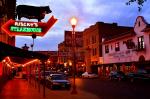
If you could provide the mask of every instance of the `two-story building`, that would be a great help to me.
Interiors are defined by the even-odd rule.
[[[150,69],[150,30],[150,24],[148,24],[142,16],[138,16],[136,20],[133,28],[128,31],[124,32],[120,31],[117,32],[119,33],[111,36],[106,36],[103,38],[102,47],[103,65],[100,66],[99,69],[100,74],[104,75],[108,75],[110,71],[115,70],[120,70],[126,73],[127,72],[133,72],[139,69]]]

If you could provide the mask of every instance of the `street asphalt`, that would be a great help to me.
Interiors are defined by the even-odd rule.
[[[33,81],[30,84],[27,80],[16,78],[14,79],[13,79],[9,81],[5,84],[5,87],[4,85],[0,94],[0,99],[99,99],[98,96],[94,95],[95,94],[90,93],[77,89],[77,94],[71,94],[72,89],[70,90],[51,90],[47,88],[45,88],[45,98],[43,92],[43,87],[41,84],[39,88],[38,85],[38,84]]]

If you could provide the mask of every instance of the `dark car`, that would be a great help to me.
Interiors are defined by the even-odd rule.
[[[121,71],[111,71],[109,74],[109,79],[112,80],[116,80],[120,81],[121,80],[125,80],[126,78],[125,74]]]
[[[138,81],[150,81],[150,73],[149,73],[145,70],[139,70],[136,72],[131,72],[126,74],[127,79],[131,82]]]
[[[40,74],[40,80],[42,84],[44,80],[44,72],[42,70]],[[45,71],[45,78],[46,80],[47,76],[49,76],[51,72],[52,71]],[[38,79],[38,74],[36,76]]]
[[[70,82],[65,75],[61,74],[50,74],[50,75],[47,79],[46,85],[52,89],[60,88],[64,88],[69,90],[71,87],[71,83]]]

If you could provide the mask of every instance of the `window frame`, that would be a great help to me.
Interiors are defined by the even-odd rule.
[[[120,43],[118,42],[116,43],[115,44],[115,51],[120,51]]]
[[[140,36],[139,38],[138,36],[138,49],[144,49],[145,47],[144,36]]]
[[[105,53],[109,53],[109,45],[105,45]]]

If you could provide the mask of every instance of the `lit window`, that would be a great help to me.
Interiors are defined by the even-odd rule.
[[[142,36],[140,37],[138,37],[138,49],[144,49],[145,48],[144,37]]]
[[[115,43],[115,51],[120,51],[120,49],[119,42]]]

